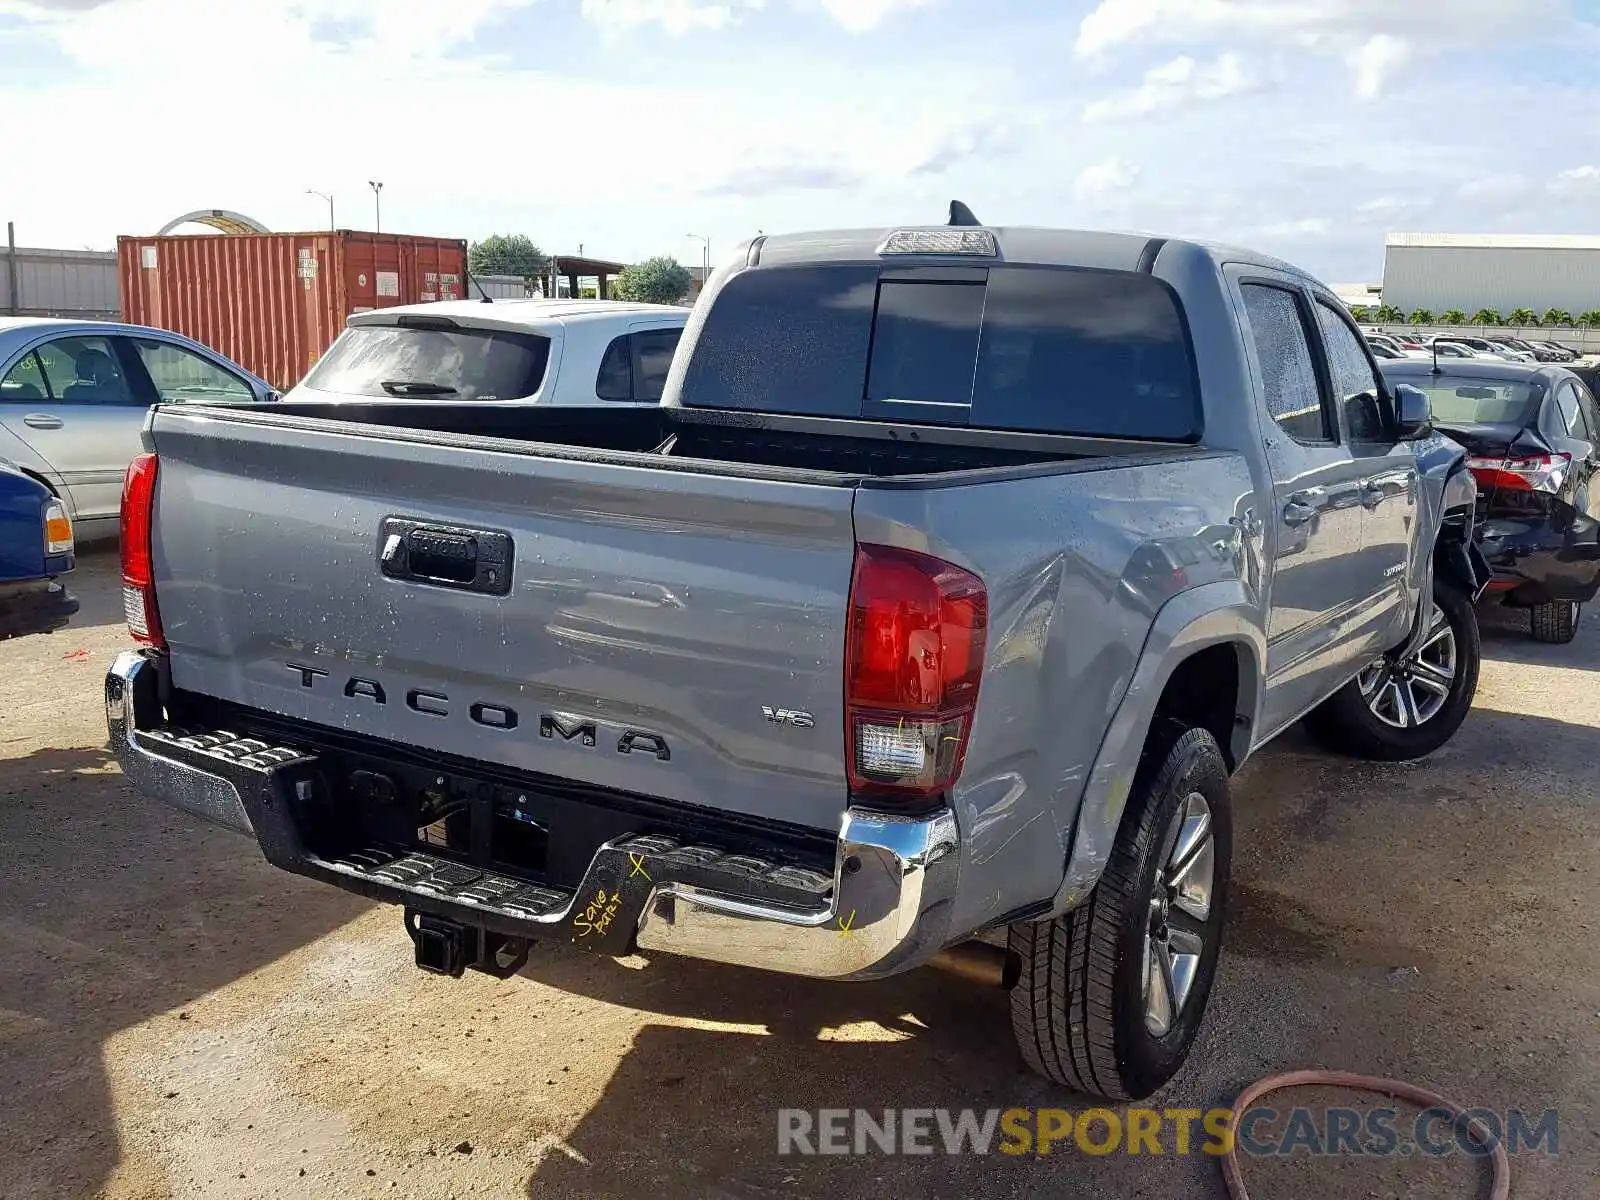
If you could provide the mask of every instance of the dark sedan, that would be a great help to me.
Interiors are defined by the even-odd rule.
[[[1565,643],[1574,638],[1581,608],[1600,590],[1600,407],[1581,378],[1563,367],[1492,363],[1486,360],[1440,359],[1437,365],[1427,360],[1387,361],[1379,363],[1388,382],[1418,387],[1428,395],[1436,428],[1465,447],[1478,485],[1478,536],[1481,549],[1495,570],[1490,589],[1510,605],[1532,609],[1532,635],[1542,641]]]

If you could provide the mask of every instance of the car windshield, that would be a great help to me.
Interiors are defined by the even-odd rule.
[[[1523,425],[1531,423],[1543,390],[1535,383],[1477,379],[1427,379],[1418,385],[1427,394],[1433,419],[1442,425],[1510,424]]]
[[[324,392],[360,397],[467,400],[502,400],[526,397],[538,391],[543,379],[549,351],[548,339],[530,332],[478,328],[361,325],[348,327],[307,377],[305,386]]]

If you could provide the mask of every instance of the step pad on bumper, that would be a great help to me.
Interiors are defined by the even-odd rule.
[[[166,744],[197,752],[216,759],[260,770],[312,761],[314,756],[288,747],[276,746],[256,738],[243,737],[228,731],[192,731],[178,726],[163,726],[139,731],[139,736],[148,741]]]
[[[778,865],[755,856],[727,853],[710,846],[680,843],[662,835],[637,835],[600,849],[580,890],[586,903],[594,892],[642,901],[652,885],[692,877],[697,884],[737,895],[754,892],[761,897],[804,907],[824,905],[834,883],[831,875],[820,870],[791,865]],[[374,847],[317,862],[326,870],[349,877],[362,878],[415,895],[446,900],[519,921],[560,922],[573,906],[575,892],[517,879],[498,872],[415,851],[403,851]]]
[[[417,892],[499,912],[511,917],[536,920],[558,917],[566,910],[573,896],[572,892],[533,884],[479,868],[416,852],[401,853],[373,848],[322,862],[329,870],[354,876],[362,876]]]

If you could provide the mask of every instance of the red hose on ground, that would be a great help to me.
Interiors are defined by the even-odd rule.
[[[1429,1108],[1448,1110],[1457,1120],[1467,1115],[1462,1107],[1435,1092],[1404,1082],[1334,1070],[1299,1070],[1267,1077],[1245,1089],[1233,1106],[1235,1121],[1268,1094],[1291,1087],[1318,1086],[1347,1088],[1375,1093]],[[1490,1148],[1493,1178],[1489,1200],[1508,1200],[1510,1181],[1509,1161],[1503,1145],[1477,1118],[1470,1118],[1467,1129],[1475,1141]],[[1235,1138],[1222,1161],[1223,1174],[1231,1200],[1250,1200],[1240,1172],[1237,1142]]]

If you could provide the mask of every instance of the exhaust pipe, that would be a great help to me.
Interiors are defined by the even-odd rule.
[[[1017,956],[1009,950],[983,941],[971,940],[945,948],[932,957],[927,965],[983,986],[996,986],[1008,990],[1015,985],[1020,975],[1021,964]]]

